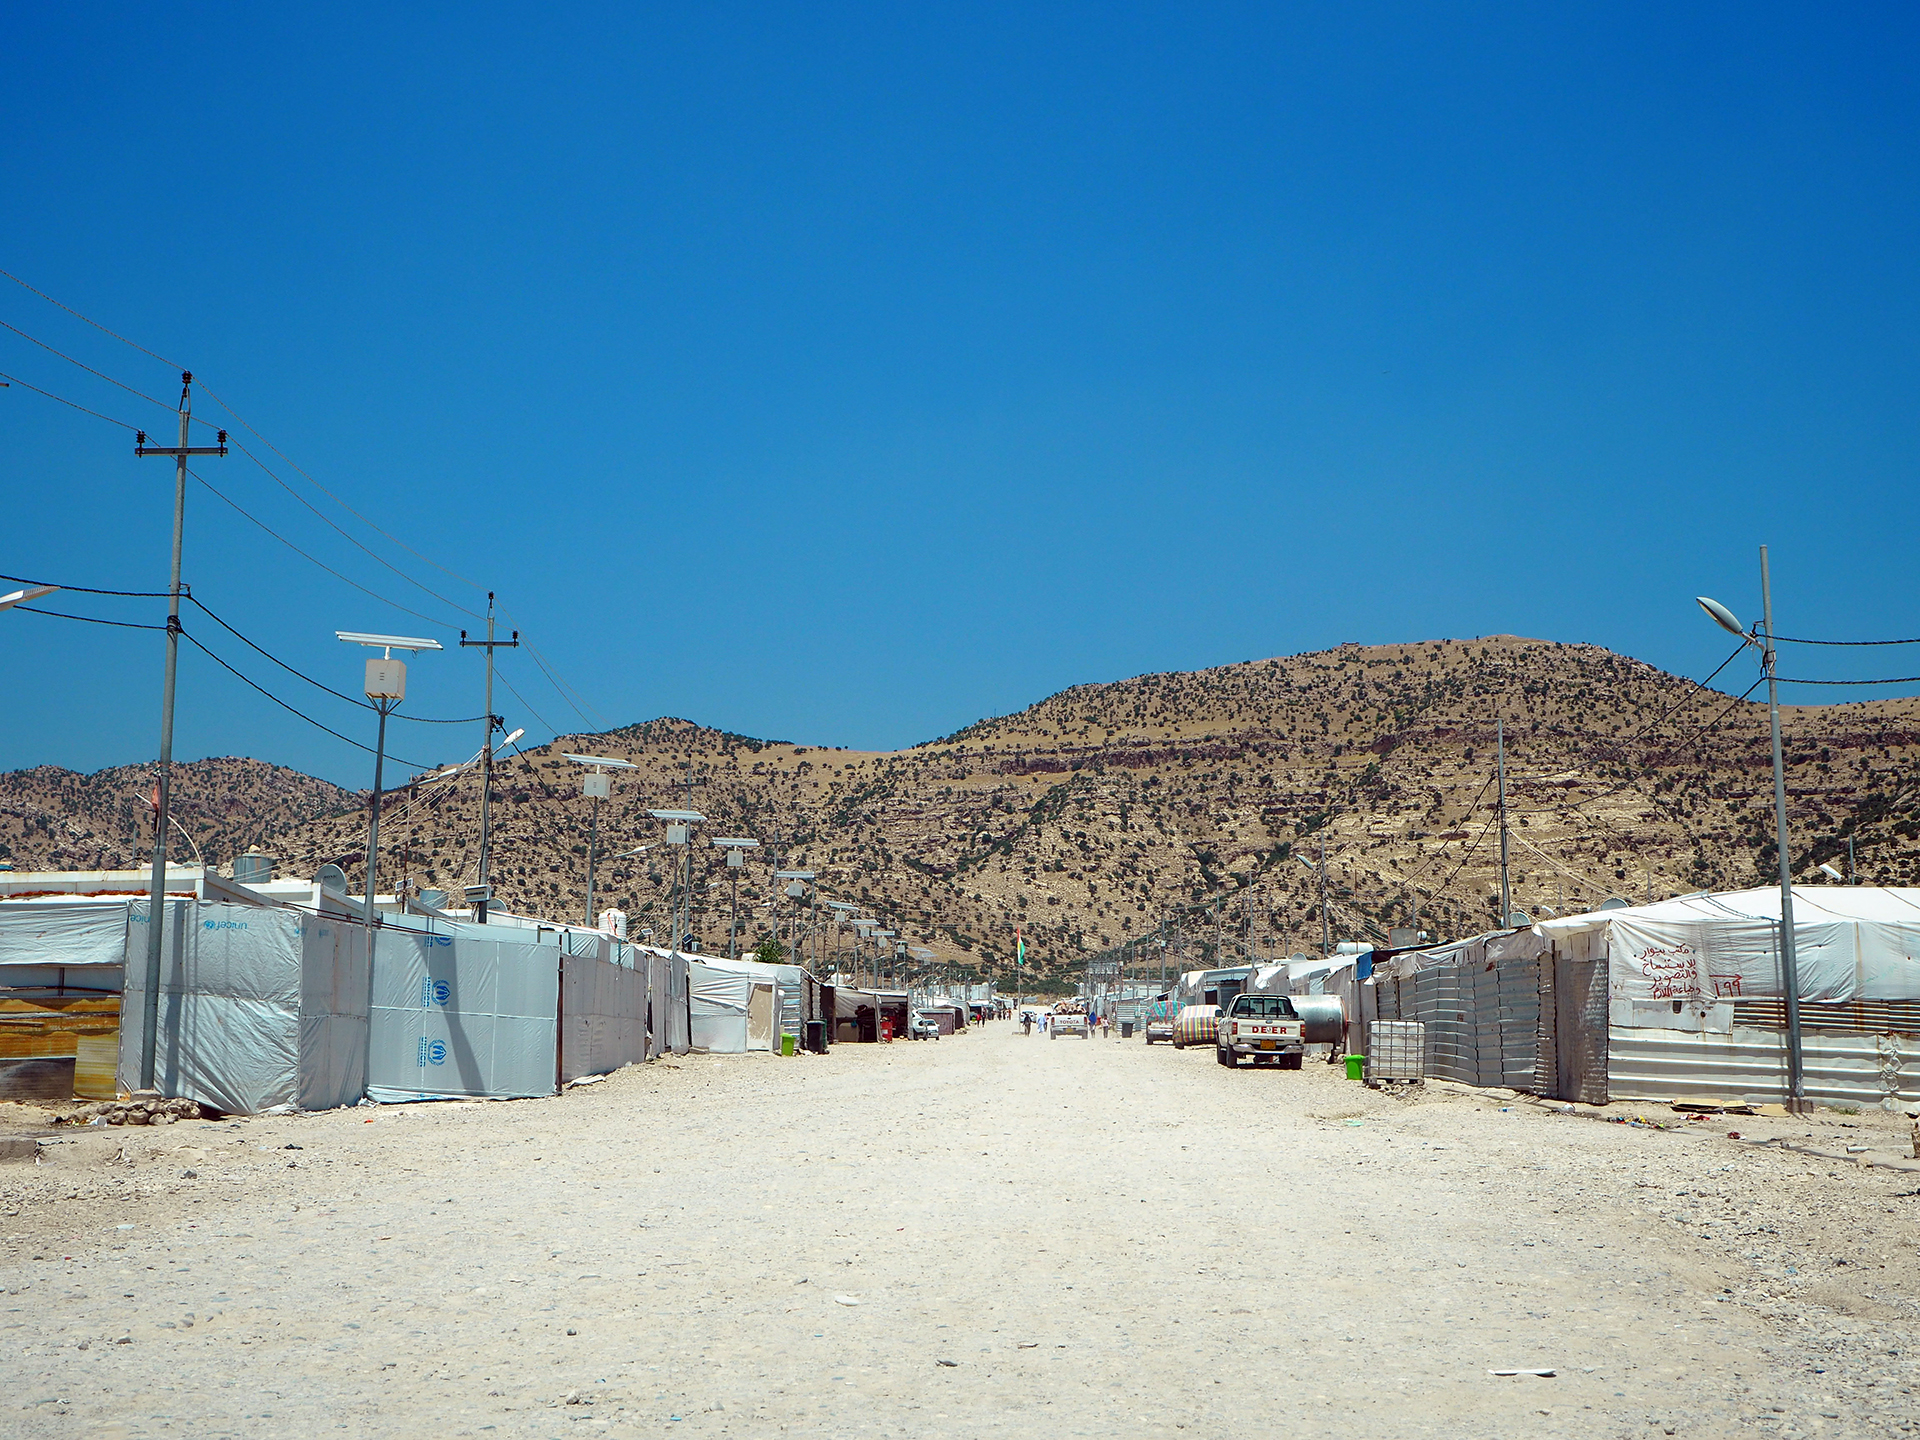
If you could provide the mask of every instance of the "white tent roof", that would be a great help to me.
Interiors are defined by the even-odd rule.
[[[1720,1000],[1780,994],[1778,942],[1781,892],[1772,888],[1690,895],[1651,904],[1543,921],[1535,928],[1562,949],[1581,941],[1589,956],[1609,956],[1614,997],[1641,1000]],[[1810,886],[1794,889],[1795,943],[1801,999],[1820,1004],[1861,999],[1920,999],[1920,888]]]

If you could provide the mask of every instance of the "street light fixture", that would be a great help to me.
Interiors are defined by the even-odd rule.
[[[1719,626],[1761,652],[1764,677],[1767,682],[1775,798],[1776,845],[1781,903],[1781,964],[1788,1043],[1788,1110],[1801,1114],[1809,1108],[1805,1095],[1799,988],[1798,979],[1781,728],[1778,701],[1774,623],[1772,615],[1768,547],[1760,546],[1763,622],[1750,633],[1727,607],[1707,597],[1696,597],[1698,603]]]
[[[383,657],[366,659],[363,690],[379,714],[375,766],[368,833],[363,916],[367,931],[369,1017],[372,1011],[378,830],[383,786],[384,736],[387,717],[404,700],[406,687],[406,663],[393,659],[393,650],[400,649],[413,653],[423,650],[439,651],[444,647],[435,639],[337,631],[336,638],[342,642],[383,650]]]
[[[776,870],[774,880],[786,880],[791,882],[783,889],[788,898],[797,902],[806,898],[809,892],[809,883],[815,879],[815,872],[808,870]],[[798,904],[790,924],[790,954],[798,954]],[[814,896],[814,907],[817,915],[818,896]]]
[[[758,848],[760,843],[757,839],[745,838],[717,838],[712,841],[713,845],[726,850],[726,865],[731,883],[729,941],[729,958],[737,958],[737,896],[739,875],[745,864],[744,851],[751,848]]]
[[[638,769],[633,763],[618,759],[562,752],[565,759],[588,768],[583,778],[583,793],[591,799],[589,858],[586,892],[586,926],[594,926],[593,904],[594,900],[595,865],[597,854],[597,817],[600,800],[610,797],[610,770]]]
[[[58,591],[61,587],[53,585],[31,586],[0,596],[0,611],[7,610],[25,602],[42,598]]]

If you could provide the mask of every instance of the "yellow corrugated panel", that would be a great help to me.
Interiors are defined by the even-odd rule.
[[[76,1037],[76,1063],[74,1081],[74,1091],[77,1098],[108,1100],[117,1099],[116,1076],[119,1036],[117,1026],[113,1033],[105,1035],[83,1035]]]

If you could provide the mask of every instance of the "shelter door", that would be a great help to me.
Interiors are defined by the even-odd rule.
[[[770,1050],[774,1048],[774,987],[770,984],[754,984],[748,1003],[746,1045],[748,1050]]]

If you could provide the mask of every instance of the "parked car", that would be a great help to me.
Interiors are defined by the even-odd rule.
[[[1234,998],[1218,1025],[1215,1050],[1220,1064],[1236,1068],[1244,1057],[1257,1064],[1272,1062],[1284,1068],[1301,1068],[1304,1052],[1304,1024],[1285,994],[1242,994]]]
[[[1212,1044],[1217,1042],[1221,1012],[1221,1007],[1215,1004],[1186,1005],[1178,1013],[1174,1022],[1172,1042],[1177,1049],[1193,1044]]]
[[[1144,1022],[1146,1043],[1150,1044],[1156,1041],[1173,1041],[1177,1007],[1169,1000],[1162,999],[1150,1002],[1147,1008]]]
[[[941,1030],[935,1022],[920,1012],[913,1012],[910,1018],[908,1032],[909,1038],[914,1040],[929,1039],[938,1040],[941,1035]]]

